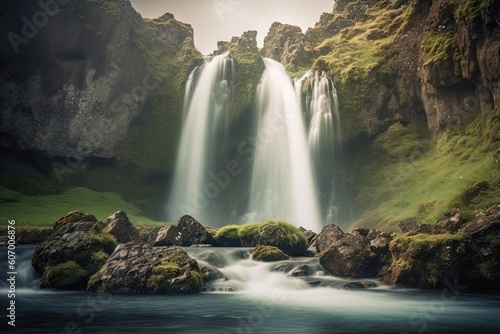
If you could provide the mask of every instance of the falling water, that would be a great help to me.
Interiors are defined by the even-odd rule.
[[[215,57],[202,68],[193,90],[194,75],[188,80],[186,89],[187,95],[185,103],[186,109],[174,175],[174,181],[167,208],[169,221],[174,221],[184,214],[189,214],[206,223],[210,223],[210,212],[214,203],[213,199],[221,189],[212,187],[213,183],[207,182],[211,171],[215,170],[217,161],[223,159],[228,138],[228,109],[231,99],[231,93],[234,71],[234,61],[228,53]]]
[[[258,127],[255,157],[252,176],[250,198],[249,213],[243,220],[250,221],[257,221],[269,219],[282,219],[315,231],[319,231],[321,226],[309,154],[307,148],[307,142],[301,110],[291,81],[282,65],[272,59],[264,59],[266,67],[258,87],[256,96]]]
[[[311,83],[312,89],[312,95],[310,100],[309,109],[310,119],[308,141],[310,151],[314,161],[319,160],[324,156],[324,152],[328,152],[332,155],[340,135],[339,107],[337,93],[332,81],[328,76],[326,72],[320,71],[316,71]],[[316,161],[321,165],[323,161]]]

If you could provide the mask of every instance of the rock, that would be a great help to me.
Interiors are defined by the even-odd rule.
[[[242,243],[239,237],[238,232],[238,226],[232,225],[228,226],[225,226],[218,230],[216,236],[215,234],[216,245],[219,247],[241,247]]]
[[[250,30],[243,33],[241,37],[239,38],[237,43],[238,47],[241,52],[259,52],[259,50],[257,46],[257,42],[256,38],[257,34],[257,31]]]
[[[283,226],[270,224],[268,225],[264,225],[260,230],[259,245],[274,246],[290,256],[304,256],[308,246],[307,241],[299,229],[296,228],[291,225],[286,225],[289,228],[285,228],[284,224]]]
[[[28,228],[24,229],[16,229],[16,240],[17,244],[37,245],[45,241],[49,237],[52,232],[52,228]]]
[[[213,266],[220,268],[225,266],[227,264],[224,258],[221,254],[216,252],[209,251],[198,255],[195,257],[199,260],[204,261],[208,263]]]
[[[303,233],[307,240],[309,245],[311,245],[316,239],[317,235],[318,234],[310,230],[306,230],[305,228],[301,227],[299,227],[299,230]]]
[[[117,211],[111,216],[107,218],[104,222],[106,226],[104,230],[114,236],[118,243],[126,243],[138,240],[139,238],[139,233],[132,223],[129,220],[125,212],[123,211]]]
[[[45,288],[68,289],[68,290],[85,288],[88,277],[87,272],[79,265],[73,261],[69,261],[53,266],[48,266],[45,271],[41,279],[40,283],[40,287]]]
[[[74,262],[84,271],[86,279],[95,273],[114,250],[117,244],[115,238],[107,232],[103,230],[104,224],[96,221],[95,217],[84,213],[80,211],[75,211],[69,213],[57,221],[54,225],[53,231],[49,237],[37,247],[32,259],[32,266],[40,273],[45,274],[46,270],[51,269],[51,273],[46,275],[44,281],[42,281],[44,287],[57,287],[49,285],[55,282],[60,282],[65,275],[63,272],[66,268],[72,272],[76,272],[80,273],[73,264],[66,264],[69,262]],[[76,280],[67,286],[75,287],[76,282],[82,283],[80,287],[85,287],[83,280]]]
[[[169,225],[171,226],[162,227],[158,232],[158,234],[153,244],[153,246],[181,246],[182,244],[182,240],[180,231],[179,231],[175,225]]]
[[[466,240],[463,235],[441,234],[432,235],[420,234],[413,236],[400,236],[394,240],[390,245],[390,249],[392,254],[392,262],[382,274],[383,280],[388,284],[406,287],[419,288],[433,288],[445,287],[445,279],[452,280],[458,276],[458,268],[461,262],[466,244]]]
[[[273,246],[266,246],[258,245],[254,250],[252,254],[252,259],[256,261],[269,262],[273,262],[277,261],[288,260],[289,258],[287,255],[278,248]]]
[[[306,265],[301,265],[295,268],[294,268],[290,275],[290,276],[295,277],[306,277],[310,276],[309,269],[310,268]]]
[[[214,246],[210,244],[209,244],[194,244],[189,247],[194,248],[210,248]]]
[[[161,227],[153,227],[150,226],[146,227],[138,227],[139,237],[140,240],[151,245],[153,245],[154,244],[156,240]]]
[[[214,280],[221,279],[225,278],[223,274],[218,269],[214,268],[206,267],[202,267],[201,269],[201,273],[204,285],[205,284]]]
[[[358,234],[364,237],[368,237],[369,232],[370,234],[370,229],[363,227],[358,227],[354,229],[353,228],[352,234]]]
[[[454,214],[449,218],[445,220],[441,223],[441,227],[446,231],[447,231],[451,233],[457,233],[461,226],[461,216],[458,212]]]
[[[289,263],[281,263],[272,269],[272,272],[280,272],[285,273],[290,271],[292,267],[293,266]]]
[[[145,293],[160,293],[164,294],[187,293],[193,293],[201,291],[202,283],[202,277],[197,262],[187,255],[185,251],[178,247],[153,247],[145,243],[129,243],[119,245],[114,253],[108,259],[103,267],[89,280],[88,287],[89,291],[104,292],[110,292],[114,294]]]
[[[493,233],[500,229],[500,207],[495,207],[488,210],[483,214],[479,216],[474,220],[463,227],[463,232],[470,236],[474,237],[479,236],[486,236]]]
[[[370,230],[368,234],[367,237],[369,240],[372,240],[378,237],[383,233],[377,229],[373,228],[371,229]]]
[[[304,255],[307,257],[314,257],[318,254],[317,251],[315,243],[314,245],[311,245],[306,251]]]
[[[344,232],[337,226],[333,224],[325,225],[322,230],[318,235],[316,239],[316,247],[318,254],[326,250],[344,236]]]
[[[376,277],[380,269],[380,265],[377,257],[370,247],[370,242],[367,238],[357,234],[347,234],[327,250],[319,254],[319,258],[320,264],[334,276],[343,277],[363,278]]]
[[[214,238],[205,228],[202,224],[192,217],[188,215],[183,215],[175,225],[177,229],[180,234],[182,246],[190,246],[194,244],[208,244],[215,245],[216,243]]]
[[[420,234],[439,234],[446,233],[446,230],[439,225],[421,224],[415,219],[411,218],[399,222],[398,224],[401,229],[403,233],[407,233],[410,236]]]

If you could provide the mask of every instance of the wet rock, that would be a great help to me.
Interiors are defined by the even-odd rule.
[[[272,246],[277,247],[286,254],[290,256],[303,256],[307,248],[307,241],[299,229],[292,226],[290,228],[286,228],[277,224],[269,224],[263,226],[260,230],[259,239],[258,243],[261,245]]]
[[[176,224],[176,227],[180,234],[181,238],[182,246],[189,246],[195,244],[208,244],[215,245],[215,239],[207,230],[202,224],[192,217],[188,215],[183,215]]]
[[[322,230],[318,235],[316,239],[316,248],[318,253],[322,252],[326,250],[334,244],[344,236],[344,232],[337,226],[333,224],[325,225]]]
[[[80,268],[85,271],[85,280],[77,280],[68,285],[72,287],[85,287],[86,280],[99,269],[114,250],[117,244],[116,239],[103,229],[105,225],[97,220],[94,216],[78,211],[73,211],[60,219],[54,224],[54,228],[51,234],[44,242],[37,246],[32,259],[32,266],[39,272],[43,274],[48,270],[51,269],[52,274],[45,275],[46,280],[42,282],[44,287],[53,287],[64,286],[64,284],[60,285],[52,286],[51,283],[60,282],[64,276],[71,276],[71,273],[81,273],[73,264],[69,265],[68,262],[74,262]],[[66,269],[70,271],[66,274],[63,273]],[[80,286],[76,286],[79,281]]]
[[[218,279],[222,279],[225,278],[223,274],[218,269],[214,268],[206,267],[202,267],[201,269],[201,273],[203,281],[204,284]]]
[[[139,239],[139,233],[133,224],[129,220],[125,212],[123,211],[117,211],[111,216],[107,218],[104,222],[106,226],[104,230],[114,236],[118,243],[125,243],[135,241]]]
[[[269,262],[273,262],[277,261],[288,260],[289,258],[287,255],[278,248],[273,246],[266,246],[258,245],[254,250],[252,254],[252,259],[256,261]]]
[[[199,260],[204,261],[212,265],[213,266],[218,267],[220,268],[225,266],[226,262],[223,256],[220,254],[216,252],[212,252],[208,251],[210,252],[205,252],[195,257]]]
[[[305,255],[307,257],[314,257],[318,254],[317,252],[316,245],[314,244],[312,245],[306,250]]]
[[[182,244],[181,234],[175,225],[169,225],[171,226],[162,227],[158,232],[158,234],[154,242],[153,246],[181,246]]]
[[[306,277],[310,276],[309,269],[310,268],[306,265],[301,265],[292,270],[290,276],[295,277]]]
[[[292,267],[293,266],[289,263],[281,263],[272,269],[273,272],[280,272],[285,273],[290,271]]]
[[[202,278],[198,264],[195,260],[188,256],[184,250],[178,247],[153,247],[145,243],[128,243],[119,245],[114,253],[109,258],[101,269],[89,280],[88,287],[89,291],[104,292],[110,292],[114,294],[145,293],[161,293],[165,294],[184,293],[193,293],[201,291],[202,283]]]
[[[311,244],[316,240],[317,234],[314,232],[310,230],[306,230],[305,228],[301,227],[299,227],[299,230],[303,233],[307,240],[309,245],[313,245]]]
[[[376,277],[380,269],[380,265],[376,254],[371,249],[369,240],[361,235],[357,234],[348,234],[339,240],[327,250],[319,254],[319,258],[320,264],[334,276],[343,277],[352,277],[357,278],[366,277]]]

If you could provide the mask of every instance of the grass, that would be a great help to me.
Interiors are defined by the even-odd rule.
[[[394,1],[389,2],[386,1],[375,4],[367,9],[366,14],[368,18],[363,22],[358,22],[341,30],[339,34],[325,40],[315,47],[322,55],[315,63],[315,67],[326,67],[331,70],[337,81],[345,81],[349,78],[364,79],[376,68],[382,64],[390,51],[390,47],[394,39],[405,27],[410,13],[412,9],[412,5],[407,5],[397,8],[393,8]]]
[[[55,195],[27,196],[0,186],[0,219],[3,221],[10,219],[16,220],[16,226],[52,226],[56,220],[70,212],[78,209],[94,215],[99,220],[103,220],[118,210],[122,210],[126,212],[129,218],[135,225],[148,226],[162,226],[166,223],[151,220],[141,215],[139,209],[131,204],[123,200],[118,194],[111,192],[97,192],[81,187],[73,188],[63,193]]]
[[[463,22],[470,23],[476,18],[480,15],[481,10],[483,10],[489,7],[494,4],[495,0],[449,0],[449,3],[453,6],[454,10],[454,16],[457,21],[461,21]]]
[[[357,189],[356,202],[359,215],[351,227],[358,226],[376,227],[385,230],[398,230],[396,222],[412,217],[424,223],[435,223],[444,218],[445,214],[456,208],[469,211],[475,214],[494,205],[500,204],[500,171],[494,168],[493,154],[500,144],[500,110],[496,110],[484,117],[480,115],[464,129],[450,129],[435,140],[429,137],[424,128],[414,125],[405,127],[396,123],[356,155],[348,158],[336,174],[336,178],[348,189]],[[491,187],[473,200],[470,207],[461,207],[456,205],[457,199],[474,183],[483,180],[488,181]]]

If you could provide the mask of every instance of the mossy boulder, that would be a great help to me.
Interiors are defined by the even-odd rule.
[[[290,256],[304,256],[309,245],[304,233],[298,228],[290,224],[283,221],[268,221],[263,223],[249,223],[241,225],[232,225],[221,228],[215,238],[221,243],[217,245],[230,245],[248,247],[255,247],[258,245],[269,246],[273,246],[278,248],[286,254]]]
[[[252,253],[252,259],[256,261],[269,262],[273,262],[278,261],[287,260],[290,258],[278,248],[273,246],[266,246],[258,245],[254,250]]]
[[[88,278],[87,271],[83,269],[80,265],[73,261],[69,261],[53,266],[48,266],[45,271],[41,279],[40,286],[43,288],[72,289],[77,289],[85,287],[87,278]]]
[[[72,211],[57,221],[50,236],[36,248],[35,252],[32,259],[32,265],[37,271],[44,275],[49,268],[53,273],[46,277],[43,286],[58,287],[53,285],[55,281],[62,279],[63,273],[66,269],[71,270],[75,269],[74,265],[59,266],[72,261],[85,271],[85,280],[77,280],[67,287],[85,287],[87,279],[96,272],[114,250],[117,244],[116,239],[103,229],[105,225],[93,216],[80,211]],[[53,281],[50,277],[56,277]]]
[[[241,241],[238,235],[239,226],[235,225],[231,225],[220,228],[215,236],[217,246],[222,247],[241,247],[242,245]]]
[[[119,245],[113,255],[108,259],[103,267],[89,280],[88,287],[89,291],[103,292],[107,291],[116,294],[145,293],[174,294],[179,293],[193,293],[201,291],[203,281],[198,263],[187,254],[183,249],[176,247],[154,247],[145,243],[129,243]]]
[[[127,215],[124,211],[117,211],[103,222],[107,225],[103,230],[114,236],[118,243],[125,243],[138,240],[139,238],[139,233],[135,227],[130,221]]]
[[[459,267],[468,248],[468,241],[465,234],[451,234],[450,233],[433,235],[423,234],[418,234],[413,236],[403,235],[397,237],[390,243],[390,250],[392,254],[392,258],[391,263],[383,273],[382,277],[386,283],[399,286],[417,288],[435,288],[444,287],[446,280],[452,281],[459,275]]]
[[[167,226],[160,229],[154,243],[155,246],[189,246],[201,244],[212,245],[216,245],[216,240],[202,224],[194,218],[188,215],[184,215],[178,220],[176,224]]]

